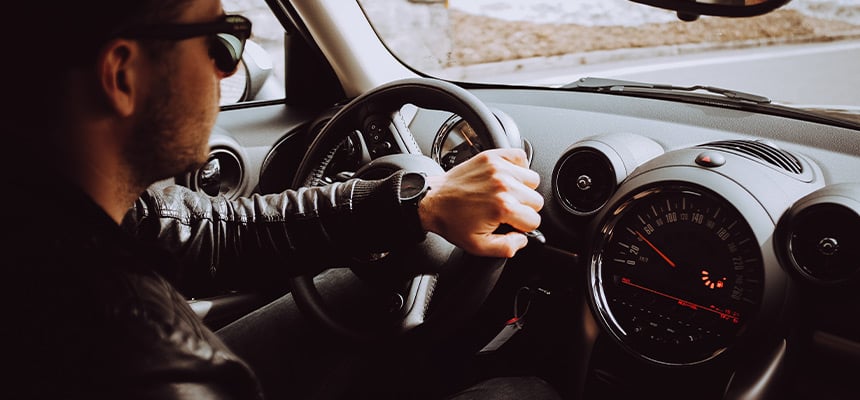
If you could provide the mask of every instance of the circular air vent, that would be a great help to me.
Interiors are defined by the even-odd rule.
[[[193,175],[191,184],[198,190],[206,193],[211,196],[223,195],[231,199],[237,197],[239,194],[242,181],[243,169],[241,161],[237,155],[228,149],[222,148],[213,148],[210,153],[210,157],[204,166],[197,170]]]
[[[615,167],[603,152],[591,147],[578,147],[568,152],[557,165],[554,174],[555,195],[562,205],[570,212],[576,215],[588,215],[597,211],[606,203],[617,187],[618,180]]]
[[[566,211],[578,216],[589,216],[600,210],[615,192],[619,184],[639,165],[663,153],[663,148],[651,139],[631,133],[618,132],[592,136],[575,143],[566,149],[555,166],[552,177],[553,192],[556,198]]]
[[[827,187],[806,197],[797,203],[781,218],[778,230],[777,240],[778,251],[783,261],[807,280],[821,284],[833,284],[845,282],[855,277],[860,269],[860,265],[857,261],[860,257],[860,203],[856,201],[860,185]]]

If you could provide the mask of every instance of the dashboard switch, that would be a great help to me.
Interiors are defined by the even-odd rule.
[[[713,151],[706,151],[698,155],[695,160],[696,164],[701,166],[710,168],[717,167],[721,166],[725,164],[725,157],[721,154],[717,152]]]

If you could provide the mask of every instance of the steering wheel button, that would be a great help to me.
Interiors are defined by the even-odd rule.
[[[718,152],[712,151],[706,151],[698,155],[695,160],[696,164],[701,166],[710,168],[714,167],[718,167],[724,165],[726,160],[724,156]]]

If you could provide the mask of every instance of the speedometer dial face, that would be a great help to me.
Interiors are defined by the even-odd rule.
[[[603,237],[593,254],[591,274],[593,300],[603,323],[621,344],[636,355],[661,364],[684,365],[700,363],[715,357],[731,346],[744,331],[757,312],[763,293],[763,262],[759,244],[745,219],[732,205],[714,193],[692,185],[676,185],[642,190],[617,207],[602,227]]]

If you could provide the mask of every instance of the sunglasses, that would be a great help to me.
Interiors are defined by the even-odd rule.
[[[199,36],[211,35],[209,54],[218,69],[225,73],[230,74],[234,72],[242,56],[246,40],[251,36],[251,21],[244,16],[236,15],[225,15],[217,21],[202,23],[172,24],[157,24],[134,27],[125,30],[116,36],[132,39],[146,39],[181,40]]]

